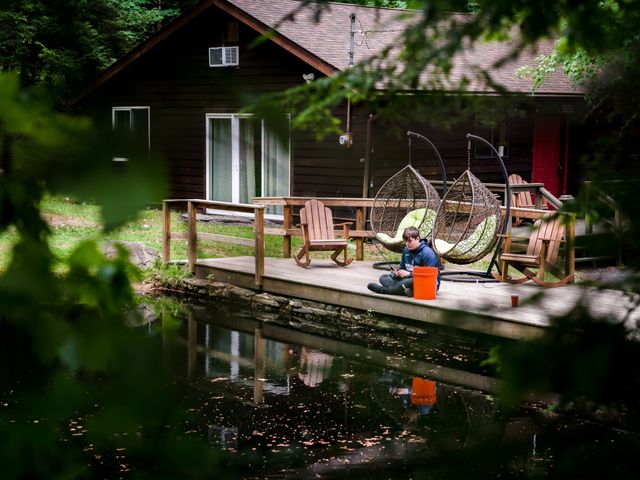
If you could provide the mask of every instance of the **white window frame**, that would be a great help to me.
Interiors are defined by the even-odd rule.
[[[150,151],[150,140],[151,132],[150,121],[151,117],[150,112],[150,106],[116,106],[112,108],[112,131],[115,131],[115,124],[116,112],[121,111],[128,111],[130,114],[130,119],[129,130],[133,130],[133,110],[147,110],[147,147]],[[115,157],[111,160],[118,162],[125,162],[130,159],[123,157]]]
[[[210,177],[210,150],[211,140],[210,119],[231,119],[231,131],[232,143],[231,147],[232,165],[232,203],[240,203],[240,143],[239,139],[240,125],[240,119],[254,118],[254,114],[232,113],[207,113],[205,116],[206,145],[205,152],[205,168],[206,198],[211,199],[212,195]],[[261,139],[260,158],[261,174],[260,183],[261,196],[264,196],[265,176],[265,166],[266,156],[264,147],[265,131],[266,126],[263,118],[260,122]],[[288,156],[289,174],[287,182],[287,189],[290,195],[291,189],[291,171],[292,165],[291,136],[289,133],[288,140]],[[253,217],[253,214],[244,214],[240,212],[231,212],[225,211],[207,210],[208,212],[229,215],[244,216]],[[283,215],[266,214],[264,218],[275,220],[283,220]],[[290,114],[286,117],[290,122]]]
[[[209,67],[217,68],[224,67],[239,66],[239,46],[224,46],[222,47],[211,47],[208,49],[209,61]],[[216,64],[211,61],[211,52],[217,50],[221,51],[222,63]],[[228,56],[235,56],[235,61],[228,60]],[[229,52],[235,52],[232,54]]]

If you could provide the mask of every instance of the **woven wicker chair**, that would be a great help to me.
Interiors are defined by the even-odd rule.
[[[412,138],[416,138],[428,144],[432,149],[439,163],[443,179],[443,189],[446,189],[446,174],[441,156],[432,142],[422,135],[407,131],[409,142],[409,161],[407,165],[384,183],[375,197],[370,213],[370,224],[376,239],[388,249],[401,254],[404,247],[402,236],[404,229],[410,226],[416,227],[420,231],[422,238],[429,238],[432,231],[436,212],[440,204],[440,197],[434,186],[417,171],[411,164],[411,144]]]
[[[404,247],[402,232],[407,226],[414,226],[420,231],[424,238],[428,238],[431,233],[436,211],[440,203],[440,198],[435,188],[410,165],[408,165],[384,183],[376,195],[370,214],[371,227],[375,234],[375,238],[390,250],[400,253]]]
[[[436,215],[435,223],[432,235],[432,244],[436,253],[448,261],[458,264],[467,264],[472,263],[482,258],[493,250],[498,240],[498,235],[502,227],[500,205],[498,200],[468,168],[452,185],[447,192]]]

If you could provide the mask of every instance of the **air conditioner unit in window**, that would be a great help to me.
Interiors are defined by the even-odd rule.
[[[213,47],[209,48],[209,67],[236,66],[239,64],[239,46],[232,46],[230,47]]]

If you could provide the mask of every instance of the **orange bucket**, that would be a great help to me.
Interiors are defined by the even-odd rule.
[[[432,300],[436,298],[437,283],[437,279],[439,271],[437,267],[430,267],[418,266],[413,268],[413,284],[414,298],[424,300]]]

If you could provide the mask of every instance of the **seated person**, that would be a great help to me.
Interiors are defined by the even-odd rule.
[[[381,284],[373,283],[368,283],[367,288],[376,293],[399,295],[413,296],[413,268],[416,266],[424,266],[439,267],[438,257],[435,253],[429,246],[426,240],[421,240],[419,230],[414,227],[407,227],[403,233],[403,237],[405,244],[399,269],[392,269],[391,273],[382,275],[379,280]],[[440,271],[438,275],[437,287],[439,288],[440,282]]]

